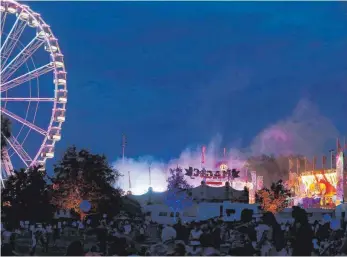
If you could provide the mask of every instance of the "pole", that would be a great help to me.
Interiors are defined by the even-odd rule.
[[[122,136],[122,161],[124,165],[125,159],[125,147],[127,142],[126,141],[126,137],[124,133]]]
[[[128,171],[128,175],[129,181],[128,180],[129,184],[129,191],[131,191],[131,184],[130,171]]]
[[[329,149],[330,155],[330,165],[331,163],[330,168],[332,171],[333,167],[333,155],[334,151],[332,148],[330,151]]]
[[[205,156],[206,146],[202,146],[201,155],[201,164],[202,168],[203,168],[205,161]]]
[[[149,185],[151,188],[151,164],[149,164]]]

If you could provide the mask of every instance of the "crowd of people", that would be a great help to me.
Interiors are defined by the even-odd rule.
[[[52,224],[32,224],[28,221],[20,222],[18,226],[14,228],[5,222],[2,226],[2,242],[1,255],[6,256],[19,255],[16,251],[17,239],[26,236],[30,236],[29,255],[37,255],[37,248],[41,248],[41,253],[48,253],[63,236],[68,236],[70,241],[65,243],[65,256],[163,256],[228,256],[308,256],[347,255],[347,237],[346,224],[342,220],[338,229],[333,228],[330,221],[316,221],[311,224],[304,209],[297,207],[293,207],[292,216],[292,222],[278,223],[274,215],[270,212],[263,213],[262,217],[254,218],[252,210],[243,210],[240,221],[226,223],[219,217],[210,220],[183,224],[179,218],[174,225],[164,225],[154,224],[146,219],[125,219],[115,220],[105,215],[94,222],[87,217],[83,222],[78,220],[62,221],[57,221]]]

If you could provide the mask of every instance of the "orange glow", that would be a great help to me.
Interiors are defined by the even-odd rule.
[[[285,204],[287,200],[287,197],[283,195],[279,195],[279,196],[275,198],[274,193],[271,191],[269,192],[265,190],[259,190],[257,193],[259,197],[260,197],[263,199],[261,205],[264,211],[269,211],[273,213],[276,213],[281,211],[286,207]]]

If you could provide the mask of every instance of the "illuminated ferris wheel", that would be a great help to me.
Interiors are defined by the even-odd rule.
[[[61,139],[61,130],[65,117],[67,98],[66,75],[64,60],[57,41],[50,28],[38,13],[33,12],[29,7],[12,0],[0,0],[0,6],[1,24],[0,28],[1,42],[0,46],[1,64],[0,76],[1,86],[1,117],[10,123],[10,134],[2,132],[1,138],[5,141],[2,148],[2,177],[11,175],[13,171],[22,168],[27,168],[38,165],[44,167],[46,160],[54,157],[54,151],[55,143]]]

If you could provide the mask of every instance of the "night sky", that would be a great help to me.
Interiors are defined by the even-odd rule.
[[[66,147],[72,144],[90,149],[94,152],[104,153],[114,162],[121,154],[121,137],[123,132],[128,136],[127,156],[134,157],[145,155],[152,155],[159,159],[167,160],[178,155],[188,146],[207,144],[217,135],[223,136],[223,145],[242,147],[248,147],[254,138],[266,128],[292,115],[293,111],[302,99],[308,102],[333,124],[340,135],[346,135],[347,127],[346,111],[347,103],[347,4],[343,2],[280,2],[219,2],[150,2],[28,2],[34,11],[39,12],[52,29],[59,42],[65,57],[68,76],[69,103],[66,122],[63,127],[63,139],[57,145],[56,155],[60,157]]]

